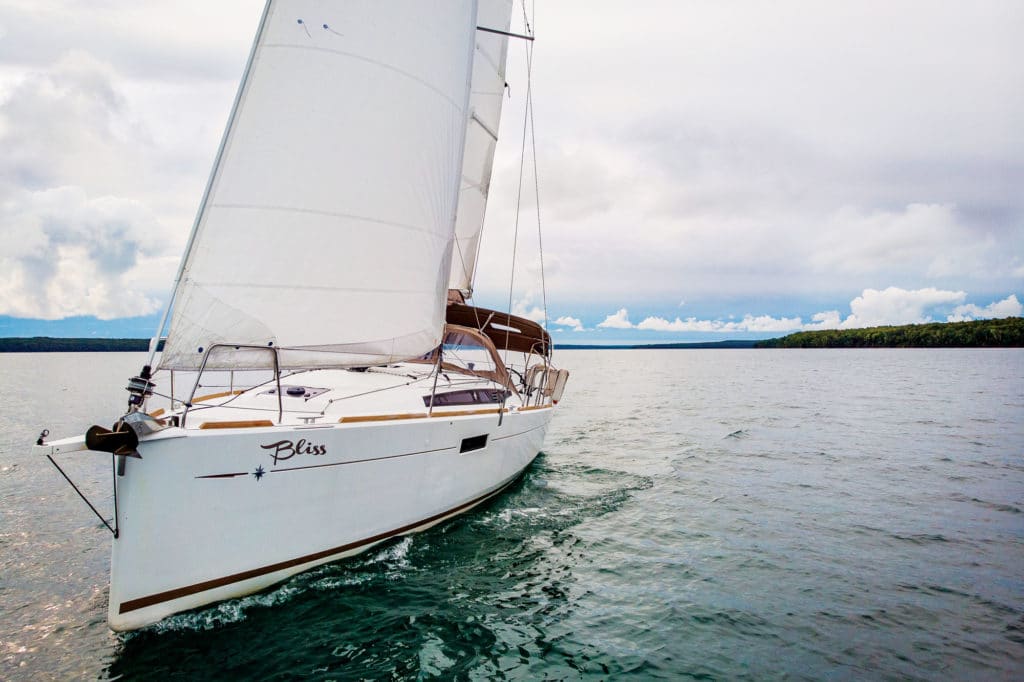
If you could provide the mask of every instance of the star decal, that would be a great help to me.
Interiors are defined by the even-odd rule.
[[[261,465],[256,468],[253,474],[258,482],[266,473]]]

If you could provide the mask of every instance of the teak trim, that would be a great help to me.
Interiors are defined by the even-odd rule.
[[[503,411],[508,412],[508,409],[502,410],[498,408],[477,410],[460,410],[448,412],[439,412],[437,406],[435,406],[435,411],[432,417],[435,418],[440,418],[456,416],[481,415],[484,414],[497,414]]]
[[[229,391],[206,395],[192,399],[192,403],[215,399],[228,396],[239,395],[245,391],[243,390],[236,390],[232,391]]]
[[[272,421],[268,420],[245,420],[241,421],[226,421],[204,422],[199,426],[199,430],[216,429],[247,428],[260,427],[270,427],[274,425]]]
[[[344,416],[339,419],[337,423],[375,422],[380,421],[415,419],[427,418],[429,416],[425,413],[403,413],[399,414],[372,415],[354,416]]]

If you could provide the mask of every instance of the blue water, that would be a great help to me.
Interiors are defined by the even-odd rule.
[[[176,616],[140,633],[115,636],[105,628],[108,534],[44,461],[33,459],[24,448],[44,425],[60,435],[108,421],[124,403],[123,380],[140,365],[138,355],[0,355],[3,395],[17,395],[0,425],[0,678],[247,679],[609,679],[1022,679],[1024,663],[1024,350],[684,350],[680,351],[561,351],[558,361],[573,372],[561,411],[555,418],[542,455],[515,488],[488,506],[420,535],[401,539],[348,561],[317,569],[261,594]],[[109,509],[109,468],[70,456],[69,470]]]

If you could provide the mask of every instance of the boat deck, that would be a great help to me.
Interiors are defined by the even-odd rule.
[[[455,416],[498,411],[502,406],[509,411],[526,407],[522,399],[515,391],[506,393],[498,383],[483,377],[444,371],[437,377],[436,388],[433,367],[418,363],[401,363],[393,365],[358,370],[324,369],[297,372],[282,377],[280,383],[271,381],[251,388],[222,391],[196,397],[187,411],[182,405],[169,412],[154,410],[149,414],[160,419],[177,416],[183,427],[190,429],[236,428],[296,424],[322,424],[417,418],[446,415]]]

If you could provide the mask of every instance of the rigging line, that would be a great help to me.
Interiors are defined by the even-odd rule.
[[[484,331],[484,325],[485,323],[481,323],[479,310],[476,306],[472,306],[472,309],[477,326],[477,329],[482,332]]]
[[[271,413],[278,410],[268,407],[250,407],[239,405],[211,405],[207,406],[197,406],[190,411],[190,414],[195,414],[207,409],[223,408],[238,411],[262,412]],[[314,410],[299,410],[290,408],[283,409],[283,414],[295,414],[322,415],[322,412]]]
[[[546,284],[540,210],[538,166],[537,159],[535,135],[534,110],[532,103],[532,89],[528,86],[532,78],[532,44],[527,46],[527,78],[528,82],[527,95],[527,106],[530,122],[530,134],[532,154],[535,196],[535,203],[538,235],[538,239],[542,292],[542,302],[544,318],[544,329],[548,328],[548,311],[546,301]]]
[[[527,16],[526,0],[522,0],[521,4],[523,11],[523,19],[527,35],[528,34],[533,34],[531,23]],[[534,12],[535,10],[535,4],[534,6]]]
[[[468,279],[469,273],[466,263],[465,257],[463,253],[462,248],[459,237],[456,233],[454,239],[459,258],[460,263],[462,267],[463,273]]]
[[[428,407],[428,416],[432,416],[436,393],[438,380],[442,372],[444,344],[444,340],[443,337],[437,349],[437,362],[433,372],[433,383],[430,395],[430,399]]]
[[[518,231],[521,212],[521,205],[525,159],[526,133],[528,118],[525,107],[524,112],[519,175],[514,224],[514,235],[512,253],[512,264],[510,278],[507,315],[511,318],[512,303],[518,240]],[[507,356],[510,337],[510,330],[506,329],[504,350]],[[527,84],[527,90],[528,96],[531,85],[528,77]]]
[[[398,384],[355,394],[352,394],[330,399],[320,414],[325,414],[327,409],[335,402],[339,402],[343,400],[354,398],[407,386],[420,382],[431,377],[432,373],[419,378],[402,384]]]
[[[242,390],[238,394],[231,396],[227,400],[222,403],[211,405],[200,405],[195,407],[195,409],[201,409],[204,407],[219,407],[228,406],[243,395],[251,392],[275,382],[274,377],[263,382],[257,383],[250,387]],[[199,384],[196,389],[201,388],[224,388],[226,385],[212,384]],[[287,378],[299,373],[294,371],[288,374],[284,374],[282,378]],[[190,401],[183,401],[191,410],[195,404]],[[214,371],[224,371],[222,370],[211,370]],[[265,370],[256,370],[259,371],[267,371]]]
[[[514,233],[507,314],[510,322],[511,320],[512,301],[514,286],[515,270],[518,240],[518,231],[521,212],[521,204],[523,184],[523,177],[525,160],[526,130],[528,119],[528,110],[524,107],[522,138],[520,156],[520,164],[515,216]],[[498,425],[501,426],[508,394],[506,393],[503,397],[499,411]],[[510,329],[505,329],[505,336],[504,359],[508,358],[510,338]],[[532,86],[529,76],[529,67],[530,61],[528,57],[527,64],[528,68],[527,81],[527,94],[526,103],[530,101],[530,90]],[[507,384],[506,389],[511,386],[510,374],[506,380]]]
[[[95,507],[85,496],[65,472],[56,462],[51,455],[46,455],[47,458],[71,486],[79,496],[89,507],[97,517],[107,528],[113,534],[117,537],[118,533],[106,520],[98,511]]]

